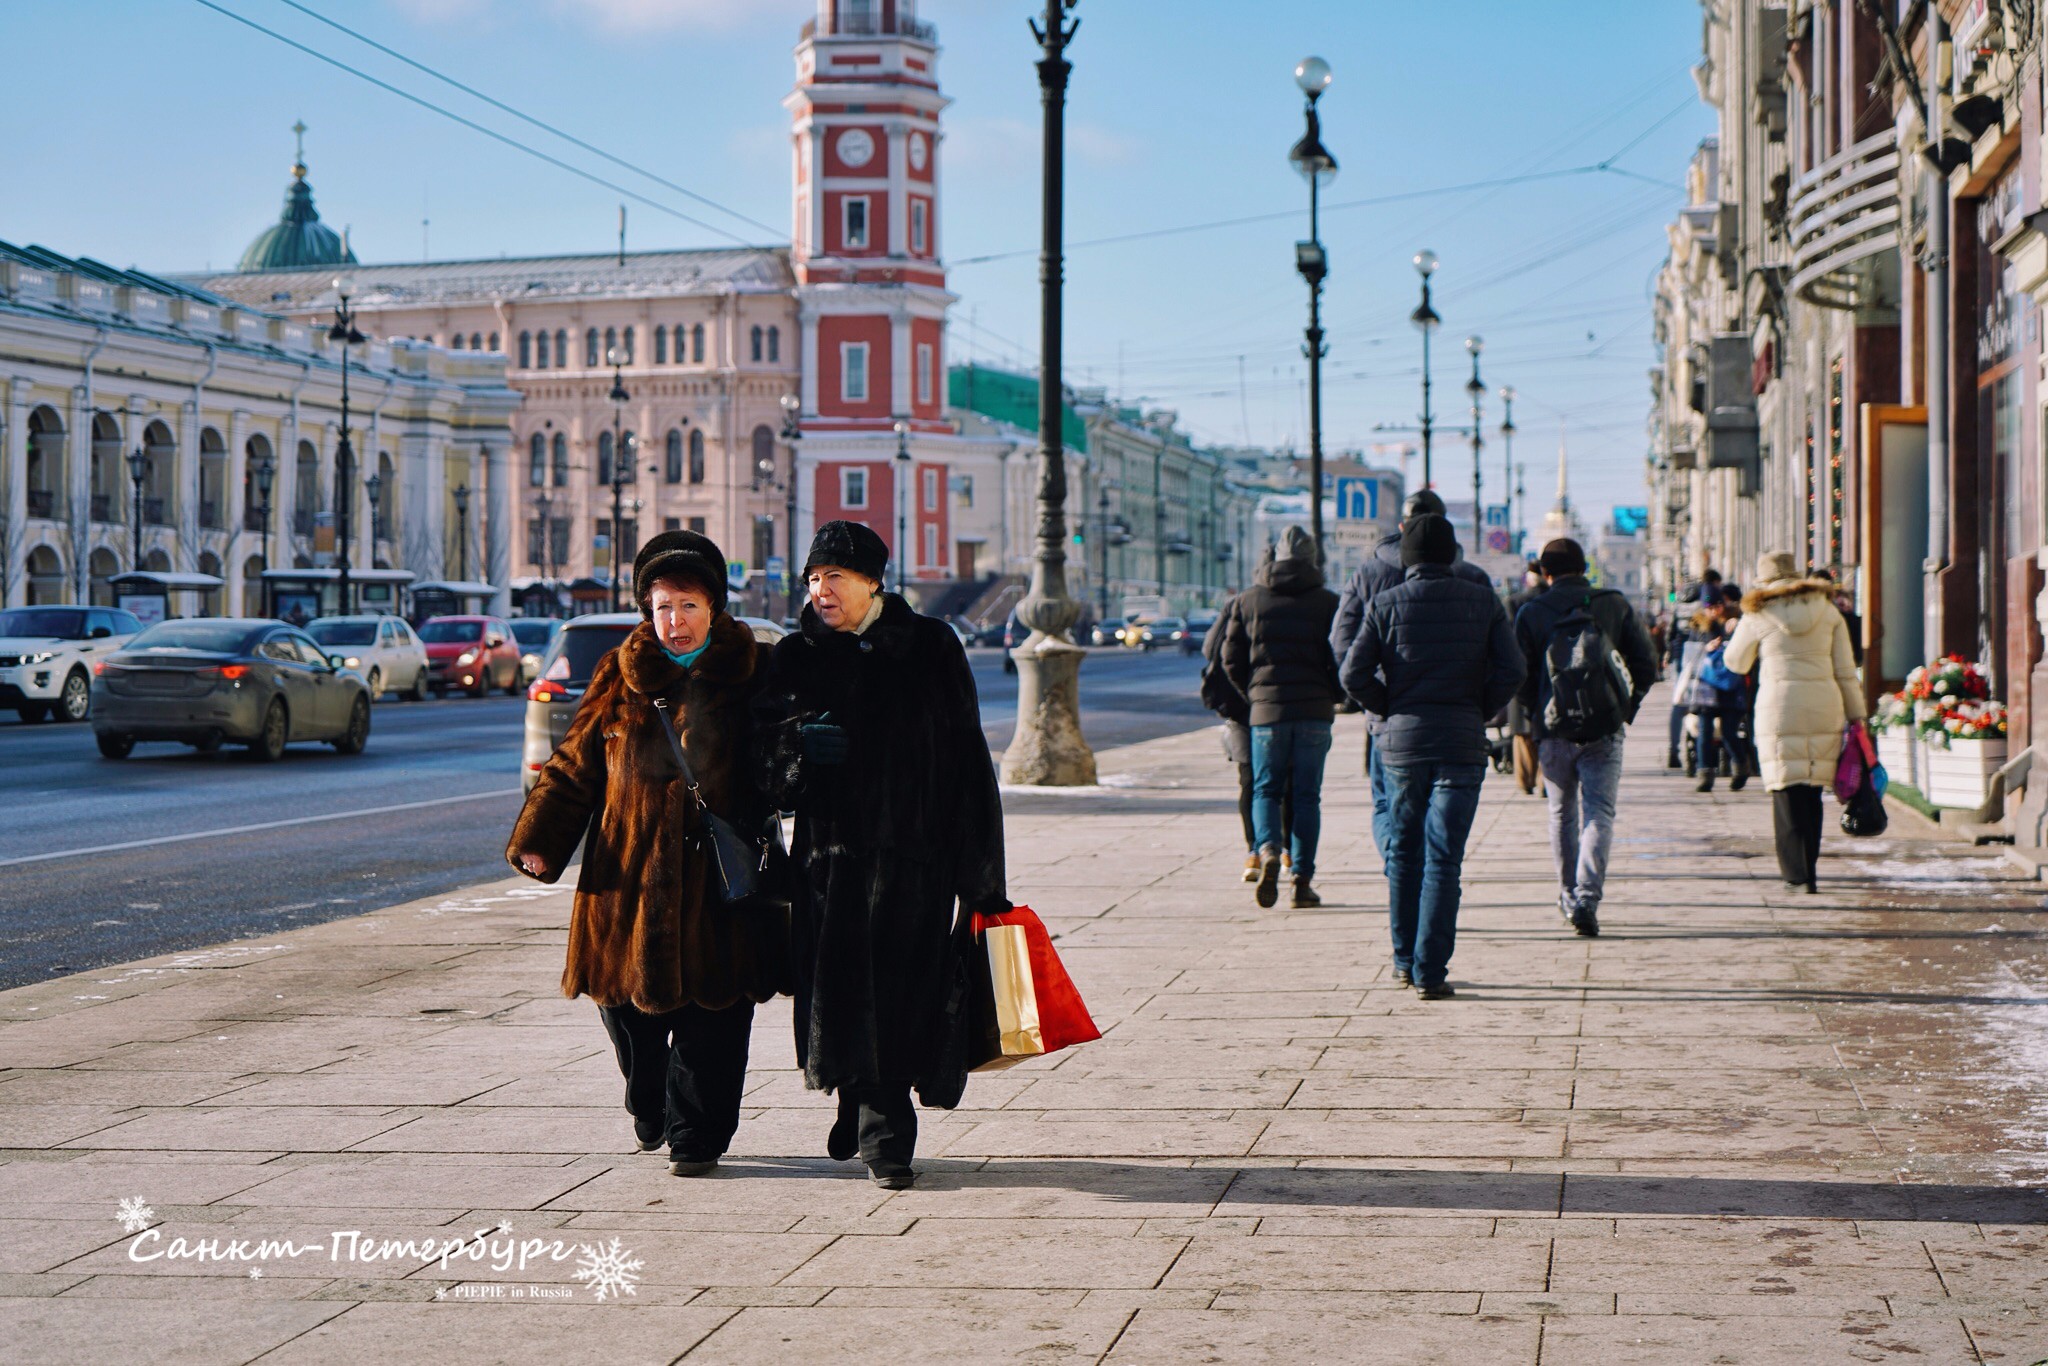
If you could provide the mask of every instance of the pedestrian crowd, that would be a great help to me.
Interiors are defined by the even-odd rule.
[[[1817,891],[1822,789],[1834,779],[1846,725],[1864,716],[1851,616],[1826,573],[1801,574],[1790,554],[1763,555],[1749,593],[1709,568],[1678,613],[1646,624],[1621,592],[1593,584],[1584,548],[1568,537],[1549,541],[1504,603],[1486,573],[1465,558],[1441,498],[1427,489],[1408,498],[1399,524],[1335,594],[1326,586],[1312,539],[1297,527],[1286,530],[1248,589],[1225,606],[1204,645],[1203,700],[1225,720],[1225,747],[1239,774],[1248,881],[1261,908],[1277,904],[1282,873],[1291,874],[1293,907],[1314,908],[1323,775],[1338,709],[1364,711],[1373,836],[1386,879],[1393,978],[1429,1001],[1455,996],[1448,974],[1455,947],[1464,853],[1488,767],[1513,775],[1522,793],[1544,790],[1560,917],[1581,937],[1597,937],[1616,820],[1626,731],[1667,663],[1675,675],[1667,767],[1686,771],[1704,793],[1725,773],[1734,792],[1758,776],[1772,796],[1779,869],[1787,885]]]

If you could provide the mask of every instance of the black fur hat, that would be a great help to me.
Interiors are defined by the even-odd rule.
[[[714,542],[702,534],[683,530],[670,530],[654,536],[639,550],[634,562],[633,582],[635,595],[644,619],[651,619],[650,593],[653,582],[659,577],[676,577],[702,589],[709,596],[715,616],[726,612],[728,604],[727,564],[724,554]]]
[[[819,565],[836,567],[860,574],[879,583],[884,581],[889,554],[887,545],[877,533],[864,524],[846,520],[833,520],[818,527],[802,570],[805,575]]]

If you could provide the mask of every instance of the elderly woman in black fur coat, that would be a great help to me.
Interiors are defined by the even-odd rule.
[[[1007,909],[1000,799],[967,659],[951,627],[915,612],[901,596],[882,592],[888,549],[865,525],[837,520],[820,527],[804,567],[809,597],[799,631],[776,644],[756,707],[767,796],[796,817],[793,855],[800,874],[793,913],[796,1048],[808,1087],[839,1095],[826,1151],[838,1161],[860,1154],[877,1184],[892,1190],[910,1186],[916,1131],[913,1084],[926,1104],[951,1107],[964,1087],[966,1061],[959,1012],[964,970],[956,913]]]

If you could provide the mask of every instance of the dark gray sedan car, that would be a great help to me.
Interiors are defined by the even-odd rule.
[[[304,632],[281,621],[263,619],[197,618],[163,621],[138,633],[119,651],[97,662],[91,688],[93,730],[102,755],[115,759],[128,757],[137,741],[175,741],[209,752],[228,742],[247,746],[256,759],[277,760],[291,741],[325,741],[344,754],[361,753],[369,736],[371,696],[361,675],[341,667]]]

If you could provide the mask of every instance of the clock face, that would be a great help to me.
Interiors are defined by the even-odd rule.
[[[908,152],[911,168],[921,172],[925,169],[928,158],[927,140],[921,133],[911,134],[909,141]]]
[[[864,166],[872,159],[875,148],[871,135],[863,129],[856,128],[843,131],[836,140],[836,148],[839,159],[850,168]]]

